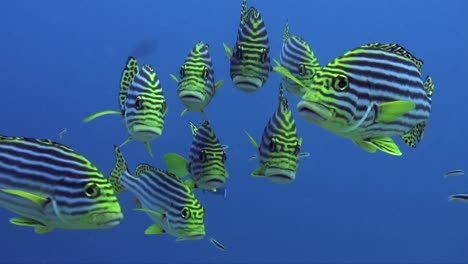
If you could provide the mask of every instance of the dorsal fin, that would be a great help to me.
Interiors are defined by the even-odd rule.
[[[192,136],[195,136],[196,135],[198,131],[198,127],[194,124],[191,122],[190,123],[191,130],[192,132]]]
[[[138,73],[139,72],[139,68],[137,59],[131,56],[129,56],[126,63],[126,66],[122,72],[121,76],[120,85],[119,98],[119,102],[120,108],[122,112],[125,110],[125,96],[126,98],[127,91],[133,81],[135,77]]]
[[[378,49],[393,53],[404,57],[408,59],[414,63],[421,75],[423,61],[417,58],[404,48],[398,44],[394,43],[383,44],[381,43],[369,43],[369,44],[362,46],[365,47],[369,47]]]
[[[143,174],[148,171],[151,171],[158,172],[158,169],[155,168],[148,164],[142,163],[143,164],[139,164],[135,170],[135,175],[136,177],[140,177]]]
[[[283,32],[283,43],[287,41],[290,37],[289,28],[289,24],[287,19],[285,25]]]

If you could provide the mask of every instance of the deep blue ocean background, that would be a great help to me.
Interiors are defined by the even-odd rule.
[[[290,31],[303,37],[311,46],[322,66],[348,50],[370,42],[399,43],[424,62],[423,75],[432,74],[436,87],[431,115],[423,142],[413,149],[396,139],[404,154],[398,158],[381,152],[370,154],[344,139],[300,119],[295,108],[298,99],[288,94],[296,119],[299,135],[304,138],[302,150],[310,152],[310,157],[301,160],[296,180],[288,185],[279,185],[249,176],[259,163],[248,159],[255,151],[244,133],[245,128],[259,141],[264,127],[276,108],[280,75],[272,73],[266,85],[255,93],[247,94],[234,87],[229,77],[229,63],[221,43],[235,44],[242,0],[104,1],[37,1],[0,1],[0,58],[1,102],[3,111],[1,134],[54,139],[73,148],[87,157],[106,174],[112,169],[115,159],[112,145],[122,143],[128,135],[121,117],[107,116],[85,124],[82,119],[97,110],[118,109],[117,97],[120,75],[128,55],[136,55],[140,62],[152,65],[160,77],[169,108],[163,137],[151,143],[156,157],[150,158],[141,142],[131,142],[121,149],[131,169],[144,162],[163,168],[162,155],[174,151],[187,157],[192,138],[188,122],[200,123],[203,115],[191,112],[179,118],[183,106],[176,95],[176,83],[168,77],[171,72],[177,74],[189,51],[200,39],[209,44],[217,80],[224,79],[225,83],[206,110],[216,133],[223,144],[229,145],[227,167],[231,175],[227,183],[228,198],[196,192],[206,210],[207,238],[214,237],[226,246],[226,251],[217,250],[208,240],[177,242],[169,235],[147,236],[142,233],[152,222],[146,214],[134,211],[130,193],[120,196],[125,215],[124,221],[114,229],[82,231],[57,230],[45,235],[36,235],[31,228],[13,226],[7,221],[14,214],[0,209],[1,263],[232,263],[468,263],[468,204],[447,201],[450,194],[468,192],[468,176],[444,179],[443,174],[450,169],[467,169],[468,144],[466,134],[468,88],[467,81],[468,41],[467,26],[468,2],[463,0],[388,1],[356,0],[273,1],[249,0],[263,14],[269,35],[272,58],[279,58],[284,24],[289,19]],[[61,141],[57,135],[64,127],[68,131]]]

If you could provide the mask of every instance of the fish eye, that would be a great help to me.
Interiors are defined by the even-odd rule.
[[[302,77],[303,76],[306,74],[306,66],[303,64],[302,63],[299,67],[299,73]]]
[[[87,197],[91,198],[95,198],[100,195],[100,190],[99,186],[95,183],[88,183],[84,188],[84,192]]]
[[[161,106],[161,112],[164,113],[166,112],[167,105],[165,100],[163,100]]]
[[[227,159],[227,156],[225,152],[223,151],[222,156],[222,160],[224,163]]]
[[[207,158],[206,156],[206,152],[207,151],[203,150],[201,152],[200,150],[199,159],[201,162],[205,162]]]
[[[191,216],[191,212],[189,208],[185,207],[183,207],[181,211],[181,217],[184,219],[189,219]]]
[[[278,148],[276,142],[277,141],[276,138],[272,138],[269,145],[269,150],[272,152],[278,152]]]
[[[296,155],[298,155],[300,151],[300,146],[301,148],[299,140],[297,141],[296,142],[294,153]]]
[[[260,60],[262,63],[266,63],[265,62],[267,58],[267,50],[264,48],[261,49],[261,55]]]
[[[343,75],[339,74],[341,75],[337,75],[334,81],[333,85],[335,90],[343,91],[347,89],[349,85],[349,82],[347,76]]]
[[[209,76],[209,72],[207,67],[205,66],[204,66],[202,75],[203,79],[207,80]]]
[[[243,49],[241,45],[238,45],[236,51],[236,55],[237,59],[241,59],[243,54],[241,53],[243,53],[242,49]]]
[[[143,107],[143,100],[142,96],[138,96],[135,101],[135,107],[137,110],[141,110]]]
[[[180,78],[184,78],[185,76],[185,65],[182,65],[181,69],[180,70]]]

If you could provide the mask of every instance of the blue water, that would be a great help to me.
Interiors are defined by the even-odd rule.
[[[423,142],[415,149],[410,149],[397,139],[404,155],[397,158],[383,153],[369,154],[350,142],[296,117],[298,132],[304,139],[302,150],[310,152],[312,156],[301,161],[296,181],[288,185],[279,185],[249,176],[259,163],[247,159],[256,152],[242,130],[247,129],[258,141],[266,123],[276,108],[279,76],[273,73],[264,88],[253,94],[244,93],[233,86],[229,78],[229,64],[221,42],[232,46],[236,38],[241,0],[109,1],[20,1],[0,2],[0,41],[1,124],[1,134],[55,139],[90,158],[107,175],[114,163],[113,145],[122,143],[128,136],[122,120],[116,116],[107,116],[86,124],[81,120],[88,115],[102,109],[118,109],[117,96],[120,73],[128,55],[136,53],[142,63],[151,64],[160,76],[169,109],[163,136],[152,144],[155,158],[151,159],[140,142],[128,143],[122,150],[131,169],[143,161],[163,168],[162,155],[171,151],[187,156],[191,140],[189,122],[199,123],[203,119],[199,113],[191,113],[178,117],[183,107],[176,94],[176,84],[168,75],[178,71],[190,49],[200,40],[209,43],[217,80],[224,79],[225,84],[206,110],[221,143],[229,145],[227,165],[231,175],[227,185],[229,191],[226,199],[213,195],[197,193],[206,209],[207,237],[215,237],[227,247],[225,252],[219,251],[206,240],[177,242],[170,235],[146,236],[142,233],[152,223],[146,214],[134,211],[129,193],[120,197],[125,213],[125,221],[111,230],[75,231],[57,230],[45,235],[37,235],[29,228],[12,226],[7,220],[14,215],[6,210],[0,210],[0,262],[9,263],[116,263],[189,263],[272,263],[352,263],[441,263],[468,262],[468,204],[447,201],[449,194],[468,192],[468,176],[444,179],[443,174],[450,169],[466,169],[468,144],[466,140],[468,35],[466,30],[467,2],[463,0],[391,1],[324,1],[248,1],[262,12],[269,33],[272,57],[279,58],[284,22],[289,19],[291,32],[302,36],[308,41],[322,65],[352,48],[371,42],[399,43],[424,61],[423,74],[432,74],[436,86],[431,117]],[[68,131],[60,141],[57,134],[64,128]],[[299,99],[288,96],[293,106]]]

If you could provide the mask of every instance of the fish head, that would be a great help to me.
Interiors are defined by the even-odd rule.
[[[152,101],[145,95],[138,95],[133,101],[135,107],[133,111],[125,111],[125,119],[128,131],[132,138],[132,139],[145,142],[159,138],[162,134],[164,128],[165,116],[167,109],[166,101],[164,98],[158,102]],[[132,101],[130,98],[128,101]]]
[[[349,113],[356,113],[356,104],[352,101],[356,99],[350,92],[350,85],[349,78],[345,72],[337,72],[331,67],[327,68],[328,66],[318,71],[314,76],[313,80],[306,92],[297,105],[297,109],[300,117],[309,122],[323,127],[344,126],[347,124],[347,120]]]
[[[305,40],[296,35],[291,35],[284,41],[279,59],[280,65],[289,71],[289,73],[306,85],[306,86],[303,86],[290,79],[285,76],[282,77],[281,81],[287,91],[293,95],[301,97],[305,94],[308,85],[311,83],[316,72],[321,68],[315,55]]]
[[[74,229],[105,229],[117,226],[124,218],[120,204],[116,195],[110,183],[102,176],[101,180],[97,179],[89,180],[82,185],[72,197],[66,197],[62,196],[58,193],[53,197],[51,203],[47,204],[48,210],[55,215],[59,222],[58,226]]]
[[[296,138],[295,142],[288,141],[284,141],[279,137],[267,138],[269,137],[262,137],[262,143],[265,147],[260,149],[260,156],[266,157],[263,162],[264,172],[264,176],[276,183],[285,184],[292,182],[295,178],[298,167],[298,160],[302,142],[301,138]]]
[[[152,67],[145,64],[135,77],[128,89],[125,99],[125,113],[124,117],[126,126],[129,133],[134,140],[146,142],[156,139],[160,137],[164,128],[165,116],[168,110],[163,92],[157,75]]]
[[[225,166],[225,162],[227,158],[226,152],[222,148],[220,145],[213,148],[209,146],[200,150],[197,155],[191,155],[190,170],[196,182],[198,188],[210,190],[219,188],[223,186],[225,182],[228,175],[227,174]]]
[[[228,175],[226,171],[225,164],[227,159],[227,155],[224,148],[215,134],[208,120],[205,120],[196,131],[190,150],[189,159],[190,159],[189,170],[198,187],[199,188],[212,190],[223,186]],[[192,134],[194,131],[192,127]]]
[[[211,57],[209,53],[209,45],[201,41],[200,40],[190,52],[180,70],[180,79],[178,87],[178,95],[180,100],[188,109],[198,111],[202,110],[207,105],[214,93],[214,74]]]
[[[230,72],[231,78],[235,86],[241,90],[247,92],[253,92],[263,86],[267,80],[271,69],[270,49],[268,35],[261,13],[257,9],[250,7],[246,14],[241,18],[241,22],[239,26],[237,40],[232,52],[232,56],[230,62]]]
[[[182,206],[177,205],[177,206],[173,204],[171,209],[166,215],[166,221],[169,228],[170,232],[180,240],[199,240],[205,237],[205,226],[204,222],[205,214],[205,209],[201,205],[197,198],[196,198],[191,191],[186,197],[185,202]]]

